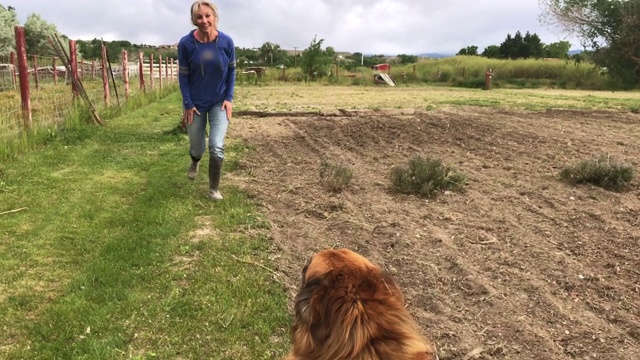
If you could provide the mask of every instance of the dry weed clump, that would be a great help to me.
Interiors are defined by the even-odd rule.
[[[629,165],[620,164],[608,154],[604,154],[596,159],[586,160],[574,165],[569,166],[563,169],[560,173],[560,178],[570,184],[584,184],[588,183],[609,190],[619,191],[624,189],[634,178],[634,169]]]
[[[333,192],[341,192],[348,186],[353,176],[352,170],[343,165],[329,163],[328,161],[323,161],[320,166],[319,172],[320,180],[324,187]]]
[[[433,197],[438,191],[455,190],[461,190],[467,178],[457,170],[445,165],[440,159],[424,158],[418,156],[411,159],[406,167],[394,167],[391,172],[390,177],[394,190],[407,194],[414,194],[425,197]]]

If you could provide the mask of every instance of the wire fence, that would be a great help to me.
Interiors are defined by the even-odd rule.
[[[63,59],[56,57],[22,54],[18,51],[10,56],[0,57],[0,146],[16,140],[33,130],[59,127],[75,110],[75,105],[83,101],[74,90],[72,85],[74,76],[78,79],[93,107],[99,110],[109,107],[122,105],[131,98],[145,92],[154,91],[177,81],[177,63],[172,59],[165,59],[151,55],[145,58],[141,53],[128,61],[117,64],[109,64],[104,58],[91,60],[81,59],[76,61],[77,66],[65,66]],[[130,55],[123,51],[123,59],[128,59]],[[70,43],[69,53],[76,49]],[[20,68],[26,69],[26,74],[20,74]],[[78,73],[73,73],[76,68]]]

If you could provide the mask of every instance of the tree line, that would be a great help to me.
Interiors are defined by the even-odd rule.
[[[543,43],[538,35],[534,33],[532,34],[528,32],[523,36],[521,32],[517,31],[514,36],[508,33],[505,40],[499,45],[491,45],[486,47],[480,55],[478,52],[478,47],[473,45],[461,49],[456,55],[483,56],[488,58],[511,59],[544,58],[554,58],[565,59],[569,57],[568,53],[572,44],[567,41],[561,41],[549,44]]]

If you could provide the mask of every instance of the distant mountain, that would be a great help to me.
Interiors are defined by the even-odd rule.
[[[433,53],[420,53],[422,54],[417,54],[417,56],[427,58],[443,58],[455,56],[454,55],[454,54]]]
[[[443,58],[455,56],[454,54],[434,53],[411,54],[410,54],[404,53],[405,54],[410,55],[414,55],[419,57],[432,58]],[[365,57],[369,57],[381,55],[388,58],[393,58],[399,55],[397,54],[376,54],[370,53],[372,54],[364,54]]]

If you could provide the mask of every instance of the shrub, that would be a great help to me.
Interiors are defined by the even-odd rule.
[[[458,172],[454,169],[445,165],[441,160],[430,158],[423,158],[418,156],[411,159],[407,167],[394,167],[391,172],[390,176],[393,187],[397,192],[408,194],[416,194],[425,197],[433,197],[438,191],[451,190],[458,190],[462,188],[466,179],[464,175]]]
[[[629,184],[634,179],[634,169],[630,166],[620,164],[613,160],[610,155],[606,154],[596,159],[583,161],[575,165],[567,167],[561,171],[560,178],[565,181],[572,184],[583,184],[588,183],[609,190],[621,190]]]
[[[319,174],[321,183],[331,192],[340,192],[346,188],[349,184],[352,178],[352,171],[348,167],[341,165],[332,164],[326,161],[323,161],[320,166]]]

